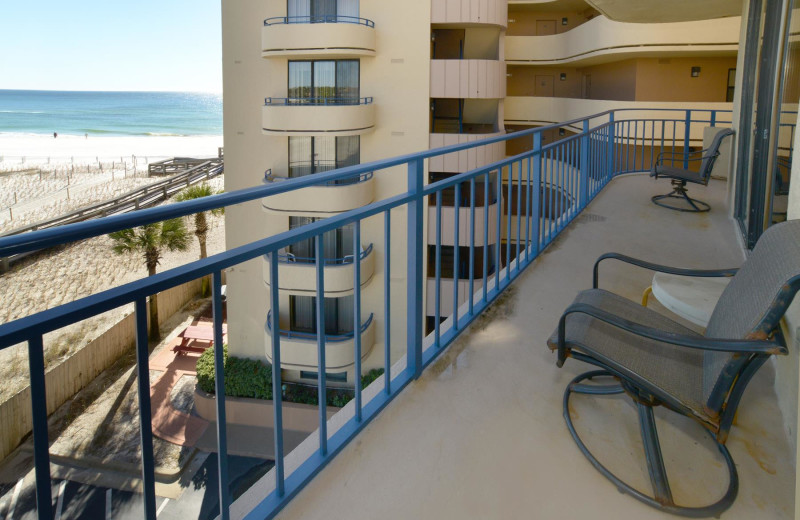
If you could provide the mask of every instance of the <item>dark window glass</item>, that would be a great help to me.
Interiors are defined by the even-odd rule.
[[[454,271],[454,246],[441,246],[441,277],[452,279]],[[458,279],[469,279],[470,247],[462,245],[459,249],[459,258]],[[476,246],[474,249],[474,279],[481,279],[483,276],[483,252],[484,248]],[[434,278],[436,274],[436,264],[439,260],[436,255],[436,245],[428,245],[428,278]],[[488,258],[487,276],[494,273],[495,257],[495,245],[489,245]]]
[[[323,236],[323,248],[326,261],[341,261],[353,255],[354,239],[354,227],[352,223],[340,228],[327,232]],[[313,262],[316,258],[316,248],[314,238],[309,238],[290,245],[288,249],[290,259],[299,262]],[[316,221],[321,219],[310,217],[290,217],[290,230]]]
[[[326,335],[345,335],[353,332],[353,295],[339,298],[324,298],[325,331]],[[291,295],[289,299],[290,317],[290,327],[291,331],[316,334],[317,330],[316,309],[316,297]]]

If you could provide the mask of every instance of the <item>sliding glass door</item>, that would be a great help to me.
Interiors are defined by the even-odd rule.
[[[353,332],[353,295],[339,298],[324,298],[325,334],[330,335],[345,335]],[[290,298],[290,327],[292,331],[313,334],[317,333],[316,304],[316,297],[306,296],[292,296]]]
[[[290,18],[294,18],[296,23],[313,23],[336,22],[340,17],[353,18],[357,18],[359,13],[359,0],[288,0],[287,5],[287,14]]]
[[[360,164],[360,136],[352,136],[337,137],[329,136],[320,136],[318,137],[289,137],[289,168],[288,173],[290,178],[301,177],[306,175],[328,171],[338,168]],[[347,179],[336,183],[347,184],[353,182]]]
[[[354,229],[352,223],[343,227],[327,232],[323,236],[323,249],[326,262],[331,263],[343,263],[347,257],[352,258],[354,243]],[[290,254],[299,261],[313,262],[316,258],[316,248],[314,238],[310,238],[293,244],[289,247]],[[319,218],[309,217],[290,217],[290,229],[294,229],[301,226],[320,220]]]
[[[292,103],[303,104],[358,104],[360,91],[359,60],[319,60],[317,61],[290,61],[288,77],[288,96]]]

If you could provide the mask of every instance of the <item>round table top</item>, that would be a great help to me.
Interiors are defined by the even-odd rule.
[[[664,307],[693,323],[706,328],[718,300],[730,280],[728,277],[694,277],[673,275],[662,273],[656,273],[653,278],[652,285],[652,293]]]

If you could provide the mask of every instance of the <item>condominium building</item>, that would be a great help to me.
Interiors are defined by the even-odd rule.
[[[245,0],[223,3],[224,116],[227,191],[291,179],[412,152],[483,139],[622,107],[730,109],[736,74],[740,19],[737,15],[711,20],[644,25],[611,21],[582,0],[535,2],[496,0],[425,0],[399,3],[374,0],[289,0],[277,2]],[[518,189],[522,173],[504,169],[500,180],[490,174],[429,197],[425,219],[427,280],[425,301],[426,331],[431,332],[509,257],[527,197]],[[332,385],[352,385],[355,377],[355,338],[360,334],[362,371],[382,365],[385,337],[398,346],[404,344],[406,327],[387,327],[383,289],[386,284],[400,303],[406,281],[403,272],[385,272],[386,258],[404,259],[407,253],[401,240],[384,247],[384,220],[376,218],[328,232],[323,241],[325,278],[324,325],[327,382]],[[280,282],[280,317],[269,309],[270,257],[244,264],[228,272],[231,354],[270,359],[271,327],[280,327],[284,378],[314,384],[317,380],[316,244],[310,240],[291,244],[277,258]],[[396,169],[290,192],[229,209],[225,217],[228,249],[286,231],[406,191],[406,172]],[[529,136],[433,158],[425,162],[425,180],[431,184],[532,148]],[[571,135],[581,129],[567,124],[543,133],[542,145]],[[360,265],[361,305],[354,305],[355,262]],[[404,213],[392,215],[391,229],[404,233]],[[544,197],[557,207],[563,194],[554,189]],[[497,204],[503,204],[502,221],[498,222]]]

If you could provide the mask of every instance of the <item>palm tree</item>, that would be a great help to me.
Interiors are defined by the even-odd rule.
[[[188,232],[182,219],[177,218],[161,222],[149,224],[136,228],[118,231],[108,234],[113,241],[112,251],[119,255],[134,253],[139,253],[143,254],[149,277],[156,274],[156,269],[165,250],[172,251],[184,251],[188,248],[189,238]],[[153,294],[150,298],[150,320],[149,337],[153,340],[160,340],[158,317],[157,295]]]
[[[188,187],[179,193],[176,197],[177,202],[192,200],[220,193],[221,191],[216,190],[205,182],[201,184]],[[199,258],[203,259],[207,257],[207,246],[206,246],[208,227],[206,212],[202,211],[195,214],[195,234],[198,240],[200,248],[200,253]],[[201,294],[204,298],[210,294],[210,276],[205,276],[202,281]],[[219,208],[211,211],[215,215],[223,214],[224,208]]]

